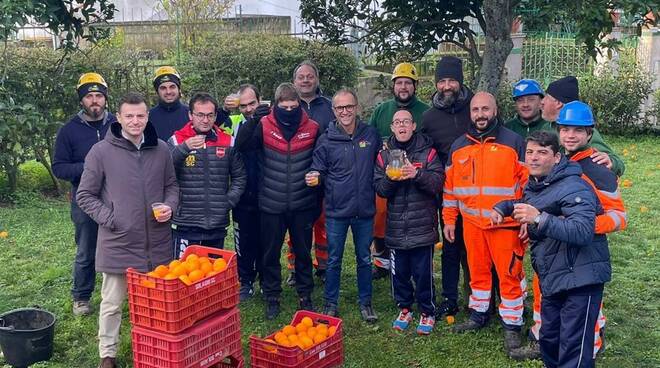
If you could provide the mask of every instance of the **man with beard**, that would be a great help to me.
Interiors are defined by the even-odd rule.
[[[413,64],[405,62],[395,66],[391,79],[393,83],[392,90],[393,98],[378,105],[372,113],[370,124],[376,128],[383,140],[387,140],[391,133],[391,124],[394,114],[399,110],[403,109],[410,112],[415,122],[421,121],[422,115],[430,106],[416,98],[416,89],[419,78],[417,71]],[[385,199],[377,195],[376,200],[376,214],[374,220],[374,245],[373,249],[374,265],[374,278],[381,278],[389,276],[389,253],[385,245],[385,228],[387,203]]]
[[[302,62],[295,67],[293,74],[293,84],[300,95],[300,103],[302,107],[312,120],[316,121],[319,125],[320,133],[324,133],[330,124],[335,118],[330,99],[322,95],[319,85],[319,74],[318,69],[315,64],[308,60]],[[314,265],[316,269],[316,276],[323,282],[325,281],[328,258],[328,249],[327,236],[325,226],[325,211],[322,210],[321,215],[314,225],[313,229],[315,258]],[[295,255],[292,251],[292,245],[289,239],[288,243],[287,258],[288,262],[287,266],[291,273],[286,281],[288,285],[295,286]]]
[[[189,120],[189,108],[180,101],[181,95],[181,81],[180,76],[176,70],[170,66],[164,66],[157,69],[153,81],[153,85],[158,95],[158,105],[152,108],[149,112],[149,117],[150,121],[155,127],[159,139],[166,141],[178,130],[182,128]]]
[[[504,330],[504,344],[507,352],[520,347],[523,321],[523,298],[525,278],[523,267],[524,247],[521,240],[524,234],[519,224],[510,218],[495,226],[490,219],[491,208],[500,201],[520,199],[527,180],[528,172],[524,165],[524,141],[518,134],[502,126],[498,118],[495,98],[489,93],[479,92],[472,99],[470,106],[471,123],[467,133],[452,143],[447,162],[443,201],[444,238],[451,243],[456,239],[456,220],[460,212],[463,217],[463,234],[465,241],[469,268],[471,293],[469,303],[471,314],[469,320],[454,327],[455,333],[481,329],[488,323],[493,281],[491,268],[494,264],[499,281],[500,299],[499,312]]]
[[[77,90],[82,110],[60,129],[57,135],[52,169],[55,176],[61,179],[71,182],[71,218],[75,228],[76,254],[73,266],[73,287],[71,291],[73,299],[73,315],[87,315],[91,314],[90,298],[95,286],[95,269],[94,269],[98,227],[97,223],[81,210],[77,203],[76,193],[83,171],[85,157],[93,145],[102,140],[111,124],[116,122],[116,118],[110,113],[106,111],[107,93],[107,85],[102,76],[96,73],[85,73],[80,78],[77,86]]]
[[[437,91],[432,97],[432,107],[424,113],[422,123],[422,132],[428,134],[433,140],[434,146],[444,166],[446,164],[448,155],[451,144],[458,138],[466,133],[471,123],[469,107],[473,94],[463,83],[462,60],[451,56],[446,56],[438,61],[435,78]],[[468,285],[469,277],[463,234],[462,219],[460,213],[456,219],[455,239],[451,242],[447,242],[443,244],[441,259],[442,271],[442,295],[444,299],[437,308],[437,318],[445,315],[452,316],[458,312],[458,287],[461,264],[463,268],[464,279]],[[445,226],[441,219],[441,228]]]
[[[514,101],[516,112],[516,116],[505,123],[505,127],[519,134],[524,138],[534,131],[542,130],[551,131],[553,130],[552,124],[541,117],[541,102],[544,97],[544,93],[540,85],[536,80],[528,79],[523,79],[514,84],[512,91],[512,97]]]
[[[565,104],[579,100],[579,89],[578,80],[573,76],[568,76],[557,80],[549,84],[546,90],[546,94],[541,103],[542,117],[547,121],[552,122],[552,129],[549,131],[556,131],[556,121],[560,111]],[[625,166],[623,160],[604,141],[598,130],[594,128],[589,142],[594,151],[591,157],[595,163],[604,165],[618,176],[622,176],[625,170]]]

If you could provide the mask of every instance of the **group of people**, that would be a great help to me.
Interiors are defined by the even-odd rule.
[[[625,166],[598,134],[591,108],[579,100],[578,80],[568,76],[549,84],[545,92],[535,80],[523,79],[512,87],[517,115],[505,123],[499,115],[495,97],[487,92],[473,93],[463,82],[462,60],[449,56],[439,59],[435,74],[436,90],[428,106],[415,96],[419,77],[413,64],[401,63],[392,71],[392,98],[377,106],[368,122],[360,119],[358,95],[350,89],[339,89],[330,100],[320,92],[318,67],[306,60],[293,69],[292,82],[278,85],[271,105],[261,99],[257,87],[246,83],[220,102],[207,92],[194,93],[186,106],[181,100],[181,77],[172,66],[158,68],[153,81],[159,104],[149,111],[146,99],[132,92],[120,99],[116,117],[106,110],[108,86],[98,73],[85,73],[76,86],[82,110],[58,131],[53,166],[54,175],[72,182],[71,214],[77,247],[72,290],[74,315],[89,315],[96,271],[103,274],[99,320],[99,350],[102,368],[115,367],[122,308],[126,295],[126,267],[146,271],[180,256],[190,244],[222,248],[231,220],[238,261],[241,302],[253,297],[257,280],[265,301],[265,319],[278,317],[282,290],[281,255],[283,243],[288,243],[289,284],[296,287],[300,309],[313,310],[314,273],[324,284],[322,313],[338,317],[343,252],[350,227],[355,249],[359,315],[370,324],[378,319],[372,303],[372,280],[390,276],[393,297],[400,310],[391,327],[405,331],[413,320],[414,302],[420,315],[416,333],[430,335],[437,319],[459,312],[458,287],[461,267],[469,289],[469,318],[453,328],[458,333],[485,328],[497,306],[504,333],[505,350],[514,359],[542,358],[547,367],[592,366],[597,352],[602,349],[605,318],[602,312],[603,285],[612,277],[606,234],[626,227],[626,214],[616,183]],[[527,248],[531,251],[534,293],[533,323],[529,335],[530,345],[522,346],[522,332],[526,283],[523,262]],[[432,258],[437,243],[441,245],[442,298],[436,305]]]

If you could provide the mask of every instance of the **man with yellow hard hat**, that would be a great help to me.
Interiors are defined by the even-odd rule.
[[[95,284],[95,260],[98,225],[86,214],[81,210],[77,203],[76,194],[83,171],[84,160],[92,146],[103,139],[110,125],[118,120],[106,110],[108,86],[103,77],[99,73],[90,72],[80,76],[76,89],[82,109],[58,130],[52,167],[54,175],[60,179],[71,182],[71,218],[75,228],[75,240],[77,247],[75,259],[73,266],[73,286],[71,291],[73,300],[73,314],[78,316],[92,314],[90,300]]]
[[[162,66],[156,70],[153,81],[153,85],[158,95],[158,104],[149,111],[149,120],[154,125],[159,139],[166,141],[178,130],[182,128],[189,120],[189,107],[181,102],[181,78],[176,69],[171,66]]]
[[[417,71],[414,65],[405,61],[395,66],[392,75],[392,88],[393,98],[378,105],[373,112],[369,123],[376,128],[383,139],[387,139],[391,134],[391,124],[395,113],[399,110],[404,109],[410,112],[415,122],[421,122],[423,114],[430,106],[416,98],[416,89],[419,78]],[[389,273],[389,252],[384,243],[387,200],[376,196],[376,214],[374,220],[374,244],[373,248],[374,274],[375,279],[387,277]]]

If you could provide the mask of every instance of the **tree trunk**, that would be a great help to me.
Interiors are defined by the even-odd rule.
[[[510,34],[513,18],[513,14],[511,2],[507,0],[485,0],[483,3],[483,14],[486,27],[484,30],[486,40],[478,87],[477,89],[489,92],[495,95],[499,85],[505,65],[506,60],[513,46]]]
[[[61,194],[61,188],[60,184],[58,180],[55,176],[50,165],[49,161],[44,153],[41,149],[35,149],[35,153],[37,161],[45,167],[48,172],[53,183],[54,188],[56,191],[57,195]]]

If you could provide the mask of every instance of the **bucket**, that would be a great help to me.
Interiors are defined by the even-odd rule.
[[[30,365],[36,362],[49,360],[52,356],[53,352],[54,327],[56,318],[52,313],[41,309],[33,308],[23,308],[10,311],[0,315],[0,344],[6,363],[16,368],[26,368]]]

